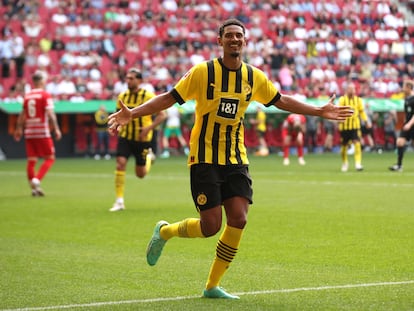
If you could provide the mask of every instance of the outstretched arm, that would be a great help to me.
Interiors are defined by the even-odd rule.
[[[173,105],[176,101],[174,97],[168,92],[167,92],[154,97],[145,103],[130,110],[121,100],[119,101],[121,108],[118,112],[109,115],[108,119],[108,123],[109,127],[108,130],[111,135],[113,135],[125,125],[129,123],[132,119],[144,116],[149,115],[155,114],[164,110]]]
[[[282,95],[278,101],[274,104],[277,108],[299,114],[308,115],[318,116],[323,118],[328,119],[339,121],[344,121],[348,117],[352,116],[353,110],[348,106],[338,106],[334,105],[334,101],[336,96],[334,95],[329,99],[328,103],[321,107],[318,107],[311,105],[306,104],[298,100],[292,96],[286,95]]]

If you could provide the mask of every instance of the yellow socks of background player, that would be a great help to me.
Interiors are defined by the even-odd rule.
[[[219,285],[220,281],[236,254],[239,246],[243,231],[244,230],[226,225],[224,230],[221,235],[216,248],[216,255],[212,264],[206,285],[206,290],[211,288]]]
[[[146,169],[146,173],[147,175],[150,171],[152,163],[152,156],[150,152],[148,152],[146,157],[146,161],[145,165]]]
[[[348,161],[347,155],[348,149],[348,145],[341,145],[340,151],[342,160],[342,163],[347,163]]]
[[[118,198],[122,198],[124,197],[125,181],[125,171],[120,171],[116,170],[115,173],[115,189],[116,197]]]
[[[354,153],[355,165],[361,165],[362,159],[362,152],[361,143],[359,142],[355,142],[354,145]]]
[[[200,219],[194,218],[188,218],[176,223],[171,224],[162,226],[160,231],[160,235],[164,240],[168,240],[173,237],[194,238],[198,237],[203,238],[204,236],[202,233],[201,228]]]

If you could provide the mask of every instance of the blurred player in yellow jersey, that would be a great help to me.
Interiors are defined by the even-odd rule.
[[[266,115],[262,108],[258,105],[257,108],[256,117],[249,120],[250,124],[254,125],[257,128],[255,128],[259,143],[259,145],[258,149],[255,153],[255,155],[262,156],[266,156],[269,154],[269,150],[265,139],[266,129]]]
[[[354,83],[350,82],[346,88],[346,93],[339,98],[338,106],[349,106],[354,110],[354,114],[339,124],[338,128],[340,132],[341,142],[341,151],[342,165],[341,170],[344,172],[348,171],[348,148],[352,143],[354,146],[354,152],[355,168],[358,172],[363,170],[362,161],[361,134],[361,119],[365,121],[368,129],[372,126],[365,112],[362,98],[356,95],[356,88]]]
[[[106,109],[105,105],[101,105],[97,111],[95,112],[94,116],[96,127],[97,140],[97,144],[94,159],[99,160],[103,155],[108,161],[111,157],[109,153],[109,135],[107,131],[107,125],[108,113]]]
[[[155,113],[155,117],[153,120],[152,115],[143,116],[130,121],[121,128],[118,134],[118,139],[116,155],[115,188],[116,196],[116,200],[110,211],[113,212],[120,211],[125,209],[124,197],[125,181],[125,173],[128,159],[131,155],[135,157],[135,173],[138,178],[144,178],[150,169],[152,160],[150,152],[151,142],[153,133],[153,129],[165,120],[167,114],[163,111]],[[138,69],[132,68],[127,71],[126,80],[129,88],[118,96],[117,109],[122,108],[120,101],[130,108],[138,107],[155,96],[155,94],[139,87],[142,81],[142,74]]]
[[[237,253],[247,220],[247,215],[253,193],[246,148],[244,144],[244,121],[246,108],[253,101],[297,113],[314,115],[339,120],[343,120],[353,112],[347,107],[338,107],[333,104],[333,96],[326,105],[319,107],[305,104],[290,96],[280,94],[273,84],[262,71],[242,61],[243,49],[246,45],[245,26],[235,18],[226,21],[219,27],[217,42],[223,51],[222,56],[193,66],[170,91],[161,94],[138,107],[130,109],[123,104],[120,111],[109,116],[110,132],[116,132],[119,128],[137,118],[164,110],[176,103],[183,104],[191,100],[195,100],[195,120],[191,133],[188,160],[192,197],[200,217],[184,219],[171,224],[163,220],[157,222],[147,248],[147,263],[152,266],[156,264],[167,241],[174,237],[187,238],[207,238],[215,235],[221,230],[223,215],[227,218],[216,247],[215,255],[202,295],[206,298],[240,299],[238,296],[227,293],[220,285],[221,280]]]

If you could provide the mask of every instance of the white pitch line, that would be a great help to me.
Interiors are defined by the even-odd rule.
[[[0,311],[29,311],[52,310],[61,309],[94,307],[114,305],[131,304],[136,304],[184,300],[200,298],[202,296],[179,296],[177,297],[155,298],[143,299],[129,300],[117,301],[99,302],[83,304],[58,305],[54,306],[38,307],[29,307],[13,309],[1,309]],[[281,289],[257,291],[234,293],[237,295],[260,295],[265,294],[288,293],[306,291],[317,291],[341,289],[347,289],[367,287],[386,286],[403,285],[414,284],[414,280],[408,280],[406,281],[385,282],[373,283],[350,284],[331,286],[309,287],[285,289]]]

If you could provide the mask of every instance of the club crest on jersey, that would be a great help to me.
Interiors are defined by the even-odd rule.
[[[249,101],[250,101],[252,94],[252,89],[250,84],[244,84],[243,91],[245,95],[246,93],[246,99],[244,100]]]
[[[243,88],[244,89],[244,93],[246,94],[250,94],[252,91],[251,86],[249,84],[245,84]]]
[[[197,200],[197,204],[201,206],[205,205],[207,202],[207,197],[204,193],[200,193],[199,195],[198,193]]]

